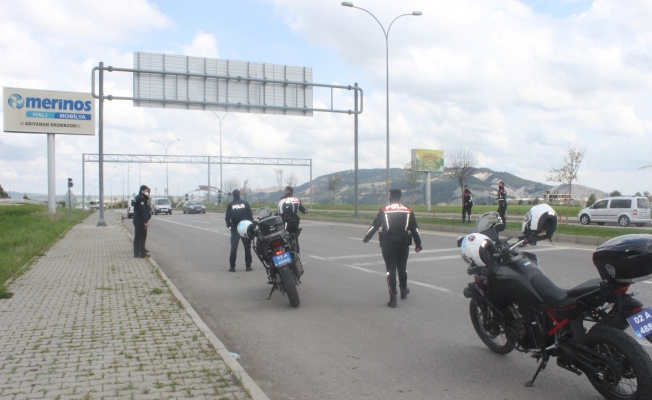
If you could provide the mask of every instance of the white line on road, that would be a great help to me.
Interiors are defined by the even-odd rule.
[[[439,291],[444,292],[451,292],[451,290],[449,289],[436,286],[421,282],[412,280],[408,280],[408,284],[412,284],[425,287]],[[355,269],[360,271],[377,275],[386,276],[386,273],[376,271],[364,268],[359,267],[355,265],[343,265],[349,268]]]
[[[326,260],[336,260],[358,258],[380,257],[383,255],[379,252],[371,254],[364,254],[341,256],[327,257],[309,256],[316,258]],[[459,249],[455,247],[456,248],[439,249],[427,250],[423,250],[417,254],[437,253],[442,252],[459,251]],[[415,256],[414,250],[411,250],[410,254]]]
[[[230,236],[230,233],[226,233],[206,228],[178,222],[174,221],[161,219],[161,221],[163,221],[189,227],[197,229],[203,230],[222,235],[229,236]]]
[[[648,284],[652,284],[652,281],[643,281],[643,282]]]

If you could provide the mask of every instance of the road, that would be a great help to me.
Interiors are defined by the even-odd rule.
[[[384,267],[377,241],[362,244],[366,226],[304,221],[300,240],[305,271],[299,290],[302,306],[293,310],[285,297],[276,292],[267,300],[269,289],[263,267],[254,255],[254,271],[245,273],[243,249],[239,249],[236,273],[228,273],[229,234],[221,214],[176,214],[153,216],[146,244],[155,260],[230,351],[240,354],[242,365],[271,399],[564,399],[601,399],[585,377],[578,377],[550,363],[532,389],[523,386],[535,372],[536,362],[527,355],[515,351],[506,356],[499,356],[488,350],[477,337],[469,319],[468,302],[461,294],[469,279],[455,243],[455,235],[436,232],[422,232],[424,251],[410,255],[408,267],[411,295],[394,309],[389,309]],[[571,287],[598,275],[591,261],[591,248],[579,246],[540,246],[529,248],[540,255],[545,272],[561,287]],[[635,288],[641,292],[638,298],[647,305],[652,305],[652,284],[640,283]],[[124,226],[133,231],[132,221],[124,219]]]

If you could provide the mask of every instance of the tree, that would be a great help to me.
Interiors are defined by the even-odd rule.
[[[652,199],[652,196],[650,192],[648,191],[644,191],[643,194],[643,196],[647,197],[649,201],[650,200]]]
[[[25,200],[29,200],[28,196],[25,194],[24,193],[23,199]]]
[[[597,199],[596,195],[592,193],[589,197],[586,203],[586,207],[589,207],[594,204],[597,200]]]
[[[411,161],[403,166],[403,171],[407,181],[408,185],[412,187],[413,191],[413,197],[412,204],[416,204],[416,188],[418,184],[420,174],[417,167],[417,163],[415,161]]]
[[[230,198],[232,194],[233,190],[240,189],[240,185],[239,182],[236,178],[229,177],[224,180],[223,185],[224,194],[227,196],[227,203],[230,202]]]
[[[641,193],[637,191],[634,196],[642,197],[641,196],[643,195]]]
[[[557,182],[568,186],[569,190],[569,196],[567,204],[566,220],[566,224],[568,224],[568,218],[572,196],[572,184],[574,181],[578,181],[578,172],[586,151],[586,148],[577,148],[573,146],[569,146],[564,157],[562,166],[558,168],[551,167],[547,180],[548,181]]]
[[[274,169],[275,175],[276,173],[277,184],[279,188],[279,192],[280,196],[282,196],[282,192],[283,174],[283,170],[281,169]]]
[[[288,175],[286,176],[285,181],[286,186],[290,186],[290,187],[294,188],[298,182],[298,177],[295,173],[294,171],[290,171]]]
[[[612,191],[609,195],[611,197],[615,197],[622,196],[622,193],[620,191],[616,190]]]
[[[477,158],[477,154],[473,149],[466,147],[455,149],[448,158],[448,162],[450,170],[450,177],[459,183],[462,194],[464,184],[468,177],[473,174],[478,161]]]
[[[328,178],[328,189],[332,194],[332,201],[334,204],[334,196],[336,191],[339,184],[342,180],[343,179],[340,174],[333,174],[335,175],[330,175]]]
[[[7,192],[5,192],[5,191],[1,184],[0,185],[0,198],[8,198],[9,196]]]

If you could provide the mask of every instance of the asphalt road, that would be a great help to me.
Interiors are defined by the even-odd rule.
[[[228,272],[229,234],[221,214],[177,214],[152,217],[146,245],[155,260],[230,351],[240,354],[242,365],[271,399],[576,399],[602,399],[585,378],[560,369],[552,360],[532,388],[523,387],[536,371],[537,364],[530,356],[515,351],[506,356],[496,355],[484,346],[474,331],[469,318],[468,301],[460,294],[470,279],[455,243],[456,235],[422,231],[424,251],[410,255],[408,267],[410,296],[395,309],[387,308],[388,298],[383,261],[377,241],[362,244],[366,226],[304,221],[300,239],[305,271],[299,290],[301,305],[296,309],[291,308],[287,299],[276,291],[268,301],[269,289],[263,267],[254,255],[254,272],[244,272],[244,251],[239,249],[236,274]],[[540,246],[527,249],[539,254],[546,273],[561,287],[571,287],[598,275],[591,261],[591,248],[579,246]],[[643,304],[652,305],[652,283],[639,283],[635,287]],[[133,229],[131,221],[124,219],[125,228]]]

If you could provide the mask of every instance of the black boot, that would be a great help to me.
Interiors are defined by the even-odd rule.
[[[392,308],[396,308],[397,306],[397,299],[396,294],[390,294],[390,301],[388,302],[388,306]]]
[[[229,270],[229,272],[235,272],[235,266],[232,266]]]
[[[246,269],[246,271],[252,271],[252,267],[251,266],[247,266]]]
[[[409,288],[407,286],[405,287],[400,287],[400,298],[405,300],[410,292]]]

